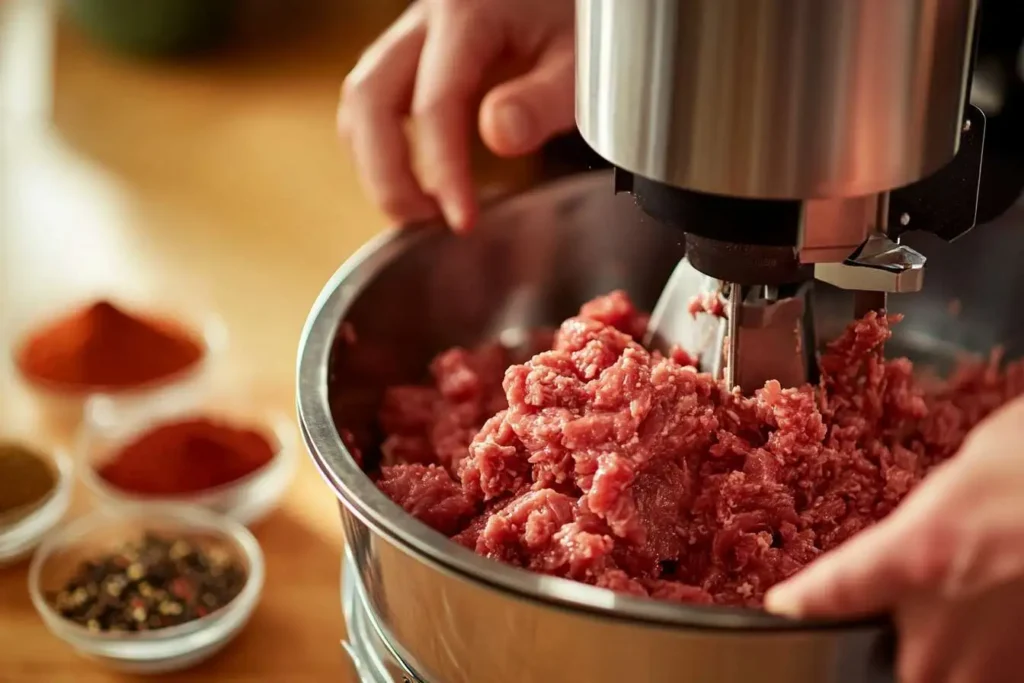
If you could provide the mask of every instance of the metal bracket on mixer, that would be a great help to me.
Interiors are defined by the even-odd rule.
[[[817,279],[842,289],[897,293],[919,291],[923,284],[925,256],[908,246],[899,244],[882,234],[874,234],[852,255],[841,263],[815,263],[815,275]]]
[[[895,240],[903,233],[917,230],[932,233],[949,243],[970,231],[976,224],[984,147],[986,120],[984,113],[974,105],[968,105],[962,125],[958,152],[950,163],[935,173],[917,182],[889,193],[887,212],[887,233]]]
[[[737,311],[736,341],[728,346],[735,357],[726,360],[733,367],[733,382],[747,393],[760,388],[770,379],[776,379],[785,387],[799,386],[815,379],[813,328],[810,294],[813,283],[807,282],[782,296],[771,287],[761,291],[756,287],[747,293]]]
[[[871,235],[855,253],[840,263],[815,263],[815,278],[843,289],[865,292],[864,303],[858,309],[883,308],[885,303],[884,293],[918,292],[923,285],[925,257],[910,247],[897,243],[901,234],[914,230],[930,232],[949,242],[969,231],[975,225],[986,119],[983,113],[975,107],[968,105],[962,127],[959,151],[952,162],[934,174],[916,183],[889,193],[880,207],[879,231]]]

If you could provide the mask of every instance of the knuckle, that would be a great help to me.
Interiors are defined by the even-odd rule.
[[[957,549],[962,538],[959,527],[955,522],[932,520],[925,522],[916,541],[908,550],[907,564],[911,581],[914,585],[924,588],[939,588],[946,583],[957,553]]]
[[[450,95],[445,89],[426,96],[421,96],[414,99],[411,110],[413,116],[418,119],[426,121],[439,120],[443,120],[452,105]]]
[[[372,80],[366,75],[366,71],[357,68],[348,74],[343,81],[341,91],[341,97],[342,107],[349,106],[355,103],[368,99],[372,92]]]

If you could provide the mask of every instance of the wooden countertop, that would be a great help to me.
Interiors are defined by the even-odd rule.
[[[333,118],[339,83],[365,44],[400,11],[404,1],[333,2],[331,19],[318,21],[301,36],[257,49],[244,46],[187,65],[137,62],[102,50],[56,19],[42,1],[10,0],[4,4],[0,34],[2,99],[0,171],[0,351],[8,355],[18,322],[55,305],[103,293],[187,303],[216,311],[228,324],[231,349],[221,373],[223,386],[248,393],[255,410],[275,409],[294,414],[293,374],[298,335],[311,304],[327,278],[355,248],[386,224],[381,215],[363,198],[346,154],[334,137]],[[214,660],[168,680],[211,681],[353,681],[338,647],[344,631],[338,591],[341,538],[335,500],[305,457],[282,508],[254,529],[267,555],[267,581],[263,598],[245,633]],[[26,563],[0,569],[0,682],[99,683],[134,680],[82,659],[45,630],[26,594]],[[67,441],[67,432],[37,425],[32,400],[0,362],[0,428],[30,431],[41,441]],[[483,161],[482,175],[514,185],[530,175],[529,163],[499,165]],[[93,504],[78,486],[71,515],[81,514]]]

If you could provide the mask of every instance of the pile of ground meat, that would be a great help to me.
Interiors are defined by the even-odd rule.
[[[752,396],[744,396],[694,368],[685,353],[666,358],[638,344],[647,320],[620,291],[590,302],[557,330],[551,349],[510,367],[507,351],[496,345],[475,350],[451,349],[432,361],[430,386],[397,386],[388,391],[379,417],[385,435],[380,466],[373,474],[380,489],[409,513],[478,554],[520,567],[626,593],[681,602],[759,606],[767,589],[890,512],[932,468],[955,453],[967,432],[991,411],[1024,391],[1024,364],[1000,367],[999,358],[965,364],[945,382],[919,380],[907,359],[884,360],[883,348],[896,318],[872,314],[852,324],[820,357],[821,385],[787,390],[770,381]]]

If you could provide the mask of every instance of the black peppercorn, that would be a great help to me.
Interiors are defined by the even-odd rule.
[[[247,578],[247,572],[238,558],[224,547],[146,533],[139,542],[127,544],[117,552],[83,563],[62,589],[47,596],[49,602],[61,616],[96,632],[125,632],[161,629],[186,623],[203,617],[225,606],[241,592]]]

